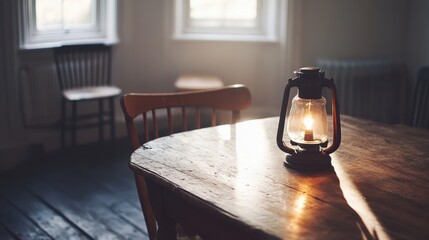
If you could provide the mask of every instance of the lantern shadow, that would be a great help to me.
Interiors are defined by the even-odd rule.
[[[318,199],[329,204],[338,209],[349,214],[353,219],[356,224],[357,229],[361,234],[363,239],[374,240],[379,240],[379,235],[375,226],[368,226],[362,217],[362,212],[356,210],[356,205],[361,203],[353,200],[357,197],[360,197],[363,202],[363,197],[358,194],[358,190],[352,185],[344,182],[343,172],[337,171],[341,173],[339,175],[333,167],[323,171],[316,171],[300,172],[300,175],[305,179],[304,182],[307,186],[307,190],[309,194]],[[352,194],[356,195],[352,197],[348,196],[352,193]],[[354,201],[352,205],[350,201]]]

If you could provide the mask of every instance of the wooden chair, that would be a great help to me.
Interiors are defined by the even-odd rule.
[[[149,133],[148,114],[152,116],[153,126],[155,138],[159,137],[159,122],[160,120],[155,111],[161,109],[165,110],[168,124],[168,134],[174,133],[174,126],[172,110],[177,108],[182,112],[181,121],[183,130],[187,131],[189,108],[195,108],[196,114],[196,128],[201,128],[201,109],[207,108],[211,109],[211,125],[215,126],[217,122],[217,110],[224,110],[232,112],[231,123],[235,123],[239,120],[240,112],[250,106],[251,102],[251,95],[249,89],[243,85],[239,84],[216,89],[189,92],[152,94],[150,93],[134,93],[126,94],[121,97],[121,105],[125,118],[128,134],[133,150],[137,150],[141,145],[136,127],[134,123],[135,118],[141,115],[143,119],[144,133],[144,138],[143,142],[149,141],[150,137]],[[149,202],[148,195],[144,178],[136,174],[135,177],[140,200],[150,239],[156,239],[156,222]]]
[[[422,128],[429,128],[429,66],[425,66],[427,67],[422,67],[419,71],[417,81],[414,92],[412,109],[411,124],[412,126]]]
[[[71,138],[72,146],[76,146],[76,140],[77,128],[99,127],[99,140],[103,141],[103,124],[110,124],[110,136],[113,141],[115,137],[114,108],[114,98],[120,95],[121,91],[118,87],[112,86],[111,77],[111,47],[104,45],[78,45],[76,46],[66,46],[54,49],[55,62],[56,62],[57,75],[62,93],[61,120],[62,125],[61,130],[61,138],[62,146],[65,147],[65,137],[66,129],[71,127]],[[98,101],[98,112],[95,114],[77,114],[77,103],[84,101]],[[68,102],[72,104],[71,120],[66,118],[66,105]],[[108,112],[104,112],[104,101],[108,101],[109,107]],[[90,119],[97,120],[97,122],[88,122]],[[85,123],[80,120],[87,120]]]

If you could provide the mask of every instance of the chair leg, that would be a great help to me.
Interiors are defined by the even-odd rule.
[[[115,141],[115,115],[114,102],[114,98],[110,98],[109,101],[109,105],[110,111],[109,109],[110,117],[110,135],[112,143],[112,145]]]
[[[74,100],[72,103],[72,124],[71,122],[72,128],[72,148],[75,148],[76,144],[77,126],[77,104]]]
[[[65,140],[66,122],[66,101],[63,97],[61,100],[61,145],[62,149],[65,149]]]
[[[100,144],[102,142],[104,137],[103,126],[103,101],[101,98],[99,101],[98,122],[99,134],[99,140]]]

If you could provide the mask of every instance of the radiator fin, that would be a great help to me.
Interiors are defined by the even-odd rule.
[[[20,76],[21,105],[23,120],[26,127],[51,127],[57,125],[60,119],[60,104],[61,95],[58,82],[56,76],[54,61],[39,61],[37,62],[33,62],[29,65],[21,69]]]

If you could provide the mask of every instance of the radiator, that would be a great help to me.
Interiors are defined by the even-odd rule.
[[[386,123],[397,123],[405,121],[406,103],[406,97],[407,91],[405,87],[406,79],[405,65],[399,61],[381,60],[328,60],[324,59],[318,61],[318,66],[326,71],[325,76],[328,78],[334,78],[338,93],[340,113],[360,118],[368,119]],[[330,107],[330,98],[326,91],[324,94],[328,101]]]
[[[34,55],[28,56],[22,60],[24,63],[20,69],[19,74],[20,88],[21,108],[23,120],[26,127],[38,127],[52,127],[58,124],[60,119],[60,104],[61,95],[58,82],[56,75],[55,65],[51,55],[40,55],[40,53],[34,53]]]

